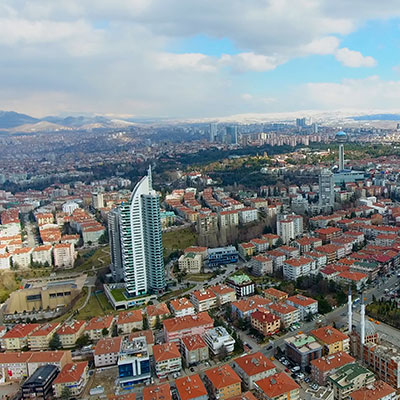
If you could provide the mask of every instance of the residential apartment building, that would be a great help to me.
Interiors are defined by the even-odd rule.
[[[178,400],[207,400],[209,399],[207,390],[198,374],[186,376],[179,378],[175,380],[176,389],[177,389]]]
[[[164,331],[164,338],[166,342],[174,341],[178,341],[185,336],[197,334],[203,335],[205,332],[213,327],[214,322],[207,312],[201,312],[195,315],[187,315],[187,316],[171,318],[163,321]]]
[[[287,357],[300,366],[302,370],[309,366],[312,360],[320,358],[322,355],[322,347],[315,338],[309,335],[302,333],[292,337],[287,338],[284,340],[285,344],[285,350]]]
[[[280,328],[281,324],[281,319],[276,315],[266,310],[265,311],[257,310],[251,314],[251,326],[259,332],[265,336],[270,336],[278,332]]]
[[[73,320],[65,323],[56,331],[58,335],[63,348],[70,348],[74,347],[78,338],[83,335],[86,326],[86,322],[81,320],[77,321]]]
[[[299,311],[299,315],[301,320],[305,320],[307,316],[311,316],[317,314],[318,312],[318,301],[314,299],[298,294],[293,296],[292,296],[287,299],[287,303],[292,306],[296,307]]]
[[[62,369],[56,378],[53,382],[53,389],[54,395],[58,398],[62,397],[62,395],[67,388],[72,396],[80,396],[87,384],[89,376],[88,372],[89,370],[87,361],[80,361],[66,364]]]
[[[153,354],[155,365],[155,369],[157,377],[161,379],[166,378],[169,374],[179,372],[182,368],[182,363],[181,354],[178,347],[177,343],[173,342],[153,346]]]
[[[180,271],[185,272],[188,274],[195,274],[200,273],[202,268],[203,262],[203,258],[201,254],[191,253],[186,253],[182,255],[181,255],[178,261],[178,266]]]
[[[109,316],[93,317],[87,324],[84,329],[84,333],[87,334],[92,341],[96,341],[106,336],[110,336],[112,332],[112,327],[114,320],[113,316],[111,315]]]
[[[236,296],[239,297],[249,296],[253,294],[254,294],[255,289],[255,285],[253,281],[248,276],[244,274],[239,274],[241,275],[234,275],[229,277],[226,282],[228,286],[234,288],[236,292]]]
[[[217,299],[217,305],[219,306],[236,301],[237,298],[235,289],[224,284],[221,284],[209,287],[209,291],[210,290],[216,295]]]
[[[244,384],[246,389],[251,390],[255,389],[255,382],[270,376],[277,372],[276,367],[262,352],[257,352],[252,354],[246,354],[238,358],[234,359],[233,367],[236,372],[241,378]]]
[[[355,391],[350,394],[349,397],[350,400],[397,400],[398,396],[395,389],[383,381],[377,381],[365,387]]]
[[[134,330],[143,330],[143,316],[141,310],[132,310],[130,311],[124,311],[119,313],[117,317],[116,323],[117,329],[118,334],[130,334]]]
[[[32,252],[32,262],[37,263],[42,265],[46,265],[51,266],[53,262],[52,257],[52,245],[48,244],[50,245],[45,245],[39,246],[34,248]]]
[[[274,273],[273,272],[273,260],[263,255],[257,255],[252,257],[251,262],[252,274],[256,276],[262,276],[266,275]]]
[[[53,250],[54,263],[55,267],[62,268],[73,268],[75,261],[76,257],[76,253],[74,244],[70,243],[58,243],[54,245]]]
[[[280,372],[255,382],[254,386],[259,398],[266,400],[296,400],[300,399],[299,392],[300,386],[290,377],[284,372]]]
[[[49,344],[52,338],[56,332],[60,325],[59,323],[46,323],[42,325],[28,336],[28,345],[31,350],[46,350],[49,348]]]
[[[251,313],[255,312],[258,309],[265,308],[270,302],[269,300],[260,296],[256,295],[245,299],[241,299],[233,303],[232,304],[232,313],[236,318],[245,319],[250,319]]]
[[[149,327],[154,328],[158,319],[161,321],[167,317],[169,317],[171,314],[169,310],[167,305],[164,303],[160,303],[156,305],[148,305],[146,308],[146,314],[148,319]]]
[[[285,292],[277,289],[275,288],[269,288],[265,290],[264,291],[264,297],[267,299],[272,301],[273,302],[284,302],[288,297],[288,293]]]
[[[313,330],[310,332],[323,347],[323,355],[330,355],[339,352],[349,352],[350,344],[350,340],[348,336],[335,328],[331,326],[325,326]]]
[[[176,317],[180,317],[188,315],[194,315],[195,313],[195,308],[193,303],[188,299],[184,297],[179,298],[171,300],[169,305],[172,312]]]
[[[276,303],[272,304],[269,304],[267,307],[272,313],[278,316],[281,320],[283,327],[288,328],[295,323],[300,321],[300,314],[298,309],[288,304],[282,303]]]
[[[197,335],[186,336],[181,339],[181,348],[182,356],[187,367],[188,366],[209,360],[209,349],[207,345],[200,335],[196,334]]]
[[[245,224],[259,220],[258,219],[258,210],[255,208],[247,207],[249,208],[243,208],[238,211],[239,213],[239,220],[241,224]]]
[[[226,400],[241,394],[241,379],[232,368],[227,364],[225,364],[205,371],[204,379],[208,388],[210,392],[214,398],[222,400]]]
[[[315,264],[313,258],[303,257],[295,258],[286,260],[283,264],[283,275],[285,279],[292,280],[296,280],[300,277],[308,275],[315,272]]]
[[[28,339],[31,334],[40,327],[40,324],[17,324],[3,335],[2,340],[2,346],[6,351],[21,350],[28,345]]]
[[[94,352],[94,363],[96,368],[114,365],[117,365],[120,349],[121,349],[122,337],[118,336],[119,337],[109,337],[100,339],[97,343]]]
[[[293,214],[291,215],[277,214],[277,233],[282,239],[283,243],[287,244],[291,241],[302,235],[303,231],[303,219],[301,216]]]
[[[201,289],[203,290],[198,290],[191,293],[190,298],[197,312],[207,311],[208,310],[217,306],[217,296],[211,290],[207,289]]]
[[[316,359],[311,361],[311,376],[313,381],[322,386],[326,386],[327,382],[329,376],[335,374],[336,370],[345,365],[349,364],[354,363],[355,359],[345,352],[339,351],[339,352]]]
[[[231,335],[227,331],[223,326],[219,326],[214,328],[209,329],[204,333],[203,338],[205,342],[208,346],[210,351],[213,355],[219,354],[224,348],[227,353],[232,353],[234,349],[235,341]]]

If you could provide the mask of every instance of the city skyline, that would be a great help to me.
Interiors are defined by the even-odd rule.
[[[42,0],[35,3],[3,1],[0,25],[1,38],[0,45],[5,61],[0,68],[1,96],[0,109],[13,110],[41,117],[51,114],[70,113],[127,114],[137,116],[187,118],[216,117],[244,113],[284,112],[311,109],[387,109],[396,107],[400,98],[400,81],[396,39],[399,29],[400,5],[393,0],[378,4],[372,1],[356,1],[349,5],[345,1],[305,0],[300,2],[282,1],[220,2],[196,1],[188,5],[172,0],[164,1],[71,2],[55,5],[51,2]]]

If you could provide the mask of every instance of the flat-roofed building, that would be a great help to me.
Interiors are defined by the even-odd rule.
[[[255,286],[254,282],[250,279],[250,277],[245,274],[239,274],[241,275],[236,275],[230,276],[227,280],[227,285],[235,289],[237,298],[238,297],[243,297],[253,295],[255,290]]]
[[[181,255],[178,261],[179,270],[183,272],[185,272],[189,274],[195,274],[200,273],[202,268],[203,262],[203,258],[201,254],[195,253],[186,253],[182,255]]]
[[[320,358],[322,355],[322,347],[315,338],[309,335],[302,333],[285,339],[285,350],[287,357],[300,366],[302,370],[303,370],[310,365],[311,361]]]
[[[60,370],[54,365],[44,365],[36,371],[22,384],[21,389],[22,395],[22,399],[32,399],[30,398],[44,399],[53,398],[53,390],[52,385]]]
[[[238,358],[234,359],[233,368],[242,379],[245,386],[248,390],[253,390],[255,382],[265,378],[274,374],[277,372],[276,367],[262,352],[257,352],[252,354],[246,354]]]
[[[212,354],[216,355],[220,353],[224,348],[227,353],[232,353],[234,349],[235,341],[231,335],[227,331],[223,326],[219,326],[214,328],[208,329],[203,336],[204,340],[208,346]]]

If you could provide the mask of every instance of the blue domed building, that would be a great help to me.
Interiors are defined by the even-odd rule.
[[[343,131],[338,131],[340,132],[337,132],[335,137],[336,141],[341,142],[346,142],[348,138],[347,133]]]

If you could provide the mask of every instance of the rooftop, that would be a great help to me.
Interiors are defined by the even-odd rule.
[[[294,390],[299,389],[299,385],[290,377],[285,373],[281,372],[260,380],[256,382],[256,386],[267,395],[271,399],[278,397]]]
[[[202,396],[208,396],[207,391],[199,375],[195,374],[196,375],[187,376],[176,379],[175,383],[179,396],[180,400],[188,400],[195,399]]]
[[[251,376],[276,368],[274,364],[261,352],[257,352],[255,353],[242,356],[235,359],[234,362],[243,370],[246,375]]]
[[[216,389],[220,389],[229,386],[241,383],[241,379],[232,368],[232,367],[227,364],[225,364],[205,371],[205,374],[209,380]]]

